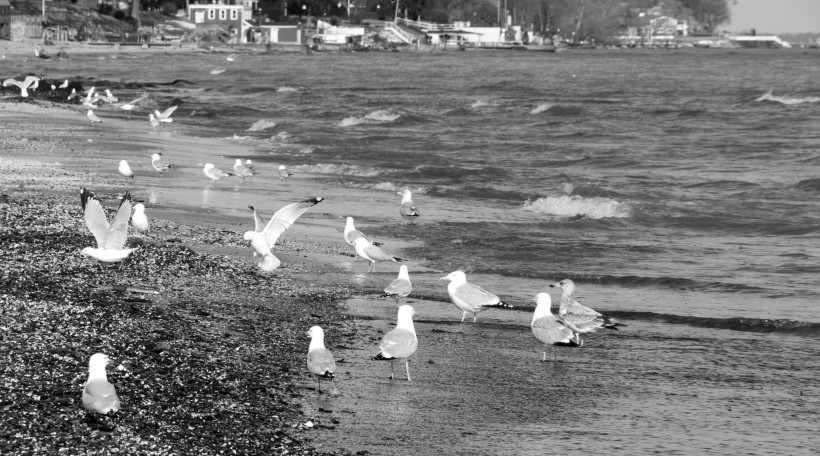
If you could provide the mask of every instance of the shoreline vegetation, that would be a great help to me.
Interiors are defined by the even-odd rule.
[[[66,454],[98,454],[118,452],[142,454],[341,454],[317,450],[305,435],[310,428],[333,429],[338,420],[328,413],[315,417],[306,416],[300,398],[309,393],[305,357],[309,339],[303,334],[311,325],[333,326],[333,344],[347,344],[355,335],[341,303],[355,291],[344,284],[310,280],[328,268],[321,256],[347,254],[329,234],[301,219],[300,233],[308,233],[309,241],[293,235],[276,247],[286,265],[271,274],[261,274],[248,259],[250,251],[241,238],[251,219],[249,214],[242,224],[208,214],[174,214],[174,207],[152,211],[152,229],[142,237],[130,233],[126,246],[140,248],[121,265],[108,266],[81,255],[80,250],[94,242],[82,218],[79,194],[83,185],[96,193],[110,213],[120,194],[142,184],[128,182],[102,164],[142,145],[125,122],[112,121],[103,128],[93,128],[76,109],[0,101],[0,261],[5,266],[0,274],[0,378],[5,392],[0,402],[0,454],[32,454],[62,451]],[[89,357],[98,351],[112,357],[107,378],[117,388],[123,407],[115,415],[99,416],[82,410],[81,395]],[[159,294],[144,294],[112,289],[116,285],[156,290]]]

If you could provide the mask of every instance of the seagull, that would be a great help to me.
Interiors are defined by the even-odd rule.
[[[147,231],[150,227],[148,218],[145,214],[145,206],[141,203],[137,203],[134,207],[134,213],[131,220],[131,225],[136,231],[141,233]]]
[[[33,93],[39,86],[39,82],[40,80],[39,78],[35,80],[34,81],[32,85],[31,85],[30,89]]]
[[[99,100],[95,97],[95,87],[91,87],[84,98],[82,99],[82,103],[84,106],[88,106],[93,108],[97,108],[96,107],[95,103]]]
[[[110,224],[98,199],[88,189],[82,188],[81,193],[81,202],[87,227],[95,237],[97,244],[97,248],[87,247],[80,252],[103,262],[118,262],[128,257],[136,248],[124,249],[127,236],[128,225],[131,214],[131,197],[129,192],[125,193],[120,202],[119,207]]]
[[[549,293],[538,293],[533,300],[536,302],[536,308],[534,312],[531,324],[531,329],[534,336],[538,341],[544,344],[545,348],[542,361],[546,361],[546,347],[550,345],[553,347],[554,358],[557,363],[557,346],[574,347],[580,347],[579,343],[573,340],[573,331],[567,327],[564,323],[553,314],[550,309],[551,303],[551,299]]]
[[[245,163],[245,166],[249,169],[256,174],[255,168],[251,160],[249,159],[247,159]]]
[[[68,79],[64,79],[66,80],[57,88],[63,89],[67,88],[69,84],[69,83]]]
[[[225,58],[229,62],[234,62],[236,58],[236,54],[231,54]]]
[[[118,167],[118,171],[123,177],[134,179],[134,174],[131,168],[127,162],[126,160],[121,160]]]
[[[394,380],[394,361],[405,362],[407,376],[407,380],[411,381],[409,370],[409,358],[415,354],[418,346],[418,342],[412,319],[415,312],[412,306],[406,305],[402,305],[398,308],[397,323],[396,328],[387,333],[381,341],[379,354],[370,359],[375,360],[385,360],[390,361],[391,369],[391,380]]]
[[[67,99],[69,101],[79,96],[76,92],[76,88],[72,88],[72,90]]]
[[[234,174],[224,172],[219,169],[214,167],[213,163],[207,163],[204,165],[203,172],[206,177],[212,179],[213,183],[216,183],[219,179],[223,177],[231,176]]]
[[[580,334],[594,331],[601,327],[609,329],[617,329],[620,324],[609,318],[590,308],[580,304],[574,297],[575,283],[569,279],[565,279],[558,282],[551,284],[550,287],[558,287],[562,289],[562,295],[559,310],[558,317],[563,321],[565,325],[575,333],[575,342],[581,344]]]
[[[110,362],[109,357],[101,353],[97,353],[92,355],[89,361],[89,371],[88,378],[84,386],[82,394],[82,402],[83,406],[86,410],[91,411],[105,415],[111,412],[117,412],[120,407],[120,402],[117,396],[114,386],[108,382],[106,372],[106,367]]]
[[[110,90],[111,89],[106,89],[105,91],[105,95],[102,99],[108,103],[113,103],[118,101],[118,98],[113,95]]]
[[[101,119],[93,112],[90,108],[87,112],[87,116],[89,120],[93,123],[102,123]]]
[[[407,297],[412,290],[412,286],[409,277],[408,269],[406,265],[401,265],[399,272],[398,277],[389,284],[384,290],[385,294],[381,297],[395,296],[399,305],[401,305],[401,297]]]
[[[368,267],[368,271],[370,271],[372,266],[372,272],[376,273],[375,268],[376,262],[385,262],[390,261],[394,262],[403,261],[402,259],[386,253],[379,247],[370,242],[365,237],[361,237],[354,240],[354,245],[357,255],[365,260],[372,262]]]
[[[154,169],[158,172],[160,177],[163,171],[171,168],[171,165],[163,160],[161,159],[161,153],[154,153],[151,157],[151,164]]]
[[[170,123],[174,120],[170,117],[174,112],[178,106],[171,106],[161,113],[157,109],[153,112],[155,119],[161,123]]]
[[[155,118],[153,114],[149,114],[149,121],[153,128],[157,128],[156,127],[161,125],[161,122]]]
[[[309,372],[317,377],[317,388],[319,393],[321,393],[321,379],[330,379],[333,386],[330,395],[335,396],[340,395],[335,385],[334,375],[336,368],[335,362],[332,353],[324,347],[324,332],[320,326],[312,326],[306,334],[311,338],[307,356],[307,364]]]
[[[278,169],[278,172],[281,180],[282,179],[283,180],[293,175],[293,174],[289,172],[285,165],[280,165]]]
[[[35,46],[34,48],[34,52],[35,56],[41,59],[45,59],[47,60],[51,58],[51,56],[40,50],[39,47]]]
[[[411,191],[409,189],[405,189],[402,191],[397,193],[398,195],[402,195],[402,199],[399,210],[400,215],[405,219],[405,226],[408,221],[420,216],[420,215],[416,208],[413,204]]]
[[[356,239],[361,238],[366,239],[365,235],[360,231],[355,229],[354,225],[354,221],[352,217],[346,217],[346,225],[344,231],[344,238],[347,243],[355,248],[354,244]],[[380,246],[382,243],[373,242],[369,242],[376,246]],[[359,256],[356,252],[356,259],[358,260]]]
[[[141,96],[135,99],[121,105],[120,109],[128,111],[135,109],[136,105],[148,97],[148,93],[143,93]]]
[[[250,241],[250,244],[255,253],[260,257],[257,262],[257,266],[264,271],[271,271],[277,268],[281,265],[281,261],[272,254],[271,250],[279,237],[303,214],[311,207],[325,199],[322,197],[316,197],[299,202],[290,204],[278,210],[264,228],[260,231],[246,231],[243,237],[246,241]]]
[[[39,81],[41,79],[38,77],[29,75],[22,82],[18,81],[13,78],[10,78],[3,81],[3,87],[9,87],[15,85],[20,89],[21,93],[21,97],[29,97],[28,88],[31,86],[33,91],[36,86],[32,87],[34,83]]]
[[[50,87],[52,92],[56,90],[57,87],[53,84],[52,83]]]
[[[246,177],[252,177],[255,173],[245,165],[243,165],[241,159],[236,159],[234,166],[233,165],[234,175],[242,178],[243,182]]]
[[[466,281],[466,274],[462,271],[455,271],[439,280],[449,280],[448,291],[452,301],[458,309],[463,310],[462,323],[468,313],[472,314],[475,323],[478,313],[490,307],[504,307],[511,308],[512,306],[506,303],[496,296],[488,292],[479,286],[471,284]]]

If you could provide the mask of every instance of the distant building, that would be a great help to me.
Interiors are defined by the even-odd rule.
[[[11,22],[10,15],[10,4],[9,0],[0,0],[0,40],[10,40],[10,26]]]

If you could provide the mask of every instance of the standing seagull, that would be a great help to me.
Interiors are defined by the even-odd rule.
[[[303,214],[311,207],[325,199],[322,197],[316,197],[310,199],[295,203],[290,204],[277,211],[262,231],[246,231],[243,236],[245,240],[250,241],[250,244],[256,254],[260,256],[256,266],[265,271],[271,271],[277,268],[281,265],[281,261],[272,254],[271,250],[279,237]]]
[[[565,325],[575,333],[575,343],[581,344],[580,334],[592,332],[601,327],[618,330],[617,328],[620,324],[609,318],[590,308],[580,304],[574,297],[575,286],[573,281],[569,279],[565,279],[558,282],[551,284],[550,287],[558,287],[562,289],[562,295],[559,310],[558,317],[563,321]]]
[[[165,161],[161,157],[162,153],[154,153],[151,157],[151,164],[153,168],[157,171],[160,178],[163,171],[171,168],[171,165]]]
[[[27,88],[32,87],[32,91],[37,87],[32,85],[40,80],[40,78],[35,76],[28,76],[21,82],[16,80],[12,78],[7,79],[3,81],[3,86],[6,87],[13,85],[17,86],[21,92],[21,97],[28,97],[29,95]]]
[[[87,116],[89,120],[93,123],[102,123],[101,119],[93,112],[90,108],[87,112]]]
[[[289,172],[285,165],[280,165],[278,169],[278,173],[281,179],[283,180],[293,175],[293,174]]]
[[[421,216],[413,204],[411,191],[409,189],[405,189],[402,191],[397,193],[397,195],[402,195],[402,199],[399,210],[400,215],[405,219],[405,226],[409,221]]]
[[[209,178],[215,183],[223,177],[231,176],[234,174],[224,172],[219,169],[214,167],[213,163],[205,163],[203,170],[204,175]]]
[[[142,233],[148,230],[150,226],[149,221],[145,213],[145,206],[141,203],[137,203],[134,207],[134,213],[132,217],[131,222],[132,226],[137,232]]]
[[[376,356],[370,359],[377,360],[385,360],[390,361],[391,369],[391,380],[394,380],[394,362],[404,362],[406,367],[407,380],[411,381],[409,370],[409,358],[415,354],[418,346],[418,342],[412,319],[415,312],[412,306],[406,305],[401,305],[398,310],[397,321],[396,327],[385,335],[382,340],[380,346],[380,351]]]
[[[393,262],[404,261],[402,259],[386,253],[379,247],[373,244],[363,237],[361,237],[354,240],[354,246],[359,257],[372,263],[368,266],[368,272],[372,269],[375,274],[375,266],[376,262]]]
[[[330,394],[336,397],[339,393],[335,385],[334,375],[336,367],[334,358],[331,352],[324,347],[324,333],[321,327],[317,326],[312,326],[307,333],[311,340],[308,350],[307,359],[308,371],[317,377],[317,390],[321,394],[321,379],[329,379],[332,383],[332,390]]]
[[[244,178],[253,176],[255,174],[252,170],[242,163],[242,159],[236,159],[234,166],[233,165],[234,175],[240,177],[244,182]]]
[[[346,223],[344,231],[344,238],[347,243],[355,248],[355,239],[362,238],[366,239],[365,235],[360,231],[356,229],[354,225],[354,221],[352,217],[346,217]],[[374,246],[379,246],[382,244],[375,242],[371,242]],[[358,253],[356,253],[356,261],[359,258]]]
[[[91,356],[89,363],[89,372],[87,381],[84,386],[82,394],[82,402],[83,406],[86,410],[91,411],[105,415],[111,412],[117,412],[120,407],[120,402],[117,396],[114,386],[108,382],[106,372],[106,367],[110,362],[109,357],[101,353],[98,353]]]
[[[125,249],[129,221],[131,214],[131,197],[129,192],[125,193],[121,200],[117,211],[109,224],[104,211],[98,199],[87,189],[81,188],[81,202],[87,227],[94,236],[97,243],[97,248],[87,247],[80,252],[103,262],[118,262],[128,257],[136,248]]]
[[[255,168],[251,159],[247,159],[245,163],[245,166],[249,169],[255,174],[257,174],[255,170]]]
[[[123,176],[127,178],[134,179],[134,174],[131,168],[127,162],[126,160],[120,160],[118,168],[118,172]]]
[[[384,290],[385,293],[383,297],[395,296],[399,305],[401,305],[401,297],[405,297],[409,295],[412,290],[412,286],[409,277],[408,269],[406,265],[401,265],[399,272],[398,277],[389,284]]]
[[[488,292],[479,286],[471,284],[467,282],[465,273],[461,271],[455,271],[439,280],[449,280],[448,291],[452,301],[458,309],[463,310],[462,323],[468,313],[472,314],[475,323],[478,313],[490,307],[504,307],[511,308],[512,306],[504,302],[497,296]]]
[[[551,312],[551,299],[549,294],[545,293],[540,293],[535,296],[536,308],[534,312],[531,324],[531,329],[534,336],[538,341],[544,344],[545,348],[542,361],[546,361],[546,347],[551,345],[553,347],[554,359],[557,363],[557,346],[574,347],[580,347],[579,343],[573,340],[573,332],[560,320]]]

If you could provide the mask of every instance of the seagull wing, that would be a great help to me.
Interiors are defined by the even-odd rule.
[[[476,285],[468,283],[464,283],[456,288],[454,292],[455,296],[467,303],[474,306],[480,306],[497,304],[500,300],[497,296]]]
[[[303,214],[312,206],[322,201],[323,197],[314,198],[295,203],[290,204],[282,208],[276,212],[265,228],[262,233],[269,248],[272,248],[275,243],[282,233],[286,230]]]
[[[545,344],[568,343],[573,336],[573,332],[560,321],[553,316],[545,316],[532,322],[531,326],[533,334],[537,340]]]
[[[330,351],[324,348],[320,348],[309,352],[307,356],[307,364],[311,373],[318,376],[332,376],[336,369],[335,361]]]
[[[140,102],[148,97],[148,95],[147,93],[143,93],[141,96],[125,104],[128,105],[134,105]]]
[[[177,108],[179,106],[171,106],[161,113],[160,116],[161,119],[168,119],[174,112]]]
[[[24,79],[23,83],[25,87],[28,87],[32,84],[41,80],[41,78],[34,76],[29,75]]]
[[[380,345],[380,353],[386,358],[406,358],[412,356],[415,352],[418,346],[418,342],[415,334],[405,329],[396,328],[385,335]]]
[[[265,227],[265,224],[262,218],[253,206],[249,206],[249,207],[253,212],[253,213],[255,224],[254,232],[262,232]]]
[[[3,81],[3,86],[5,87],[9,87],[13,85],[18,85],[18,87],[20,83],[16,80],[13,78],[9,78]]]
[[[120,202],[119,208],[112,220],[110,228],[108,230],[108,236],[104,248],[118,250],[122,249],[125,245],[131,212],[131,197],[130,193],[126,191]]]
[[[104,211],[100,203],[93,194],[93,193],[82,187],[81,194],[81,202],[85,220],[88,228],[96,239],[98,248],[104,248],[108,237],[109,224]]]

